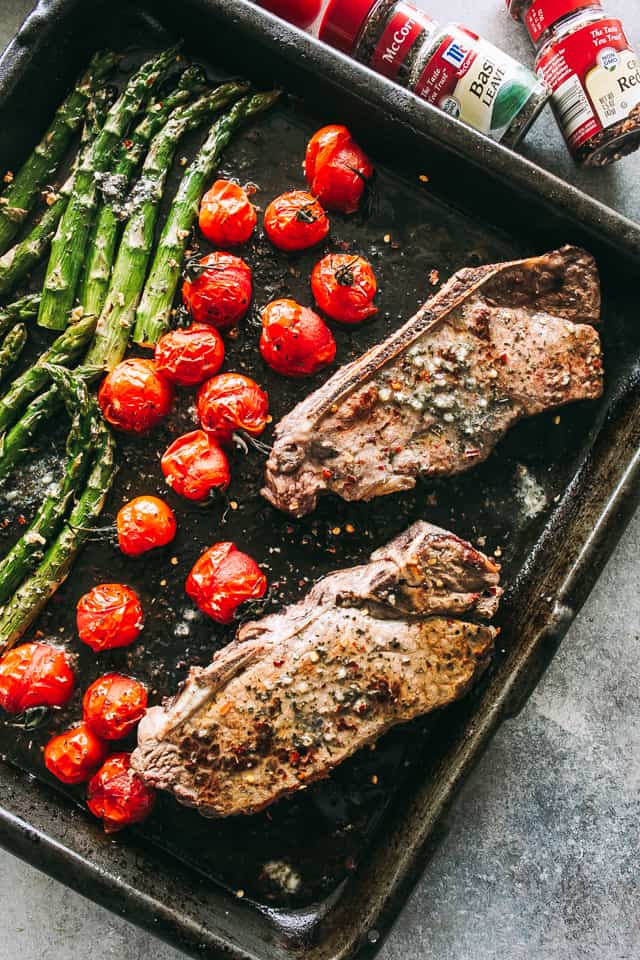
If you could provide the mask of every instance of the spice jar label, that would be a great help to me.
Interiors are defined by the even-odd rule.
[[[535,77],[513,59],[465,28],[458,27],[445,35],[423,69],[414,86],[415,93],[435,106],[499,141],[529,100],[536,84]]]
[[[629,113],[640,104],[640,64],[626,37],[621,22],[615,19],[602,19],[596,23],[585,26],[553,44],[537,63],[538,74],[549,84],[553,92],[553,101],[559,122],[571,148],[575,151],[599,132],[628,117]]]
[[[525,22],[530,35],[534,43],[538,42],[544,33],[548,29],[560,19],[573,12],[593,6],[594,0],[534,0],[525,16]]]
[[[390,18],[381,36],[372,56],[371,65],[373,69],[390,78],[395,78],[398,74],[410,51],[416,42],[425,32],[431,33],[437,24],[428,15],[417,9],[411,3],[401,2],[396,5],[393,15]]]

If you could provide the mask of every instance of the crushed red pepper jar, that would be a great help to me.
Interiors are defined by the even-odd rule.
[[[514,19],[523,21],[537,50],[535,70],[551,89],[553,108],[570,150],[577,161],[585,166],[600,167],[617,161],[640,147],[640,63],[627,38],[621,20],[608,17],[600,0],[507,0],[507,6]]]
[[[548,87],[528,69],[466,27],[454,23],[442,26],[407,0],[329,0],[319,28],[318,38],[352,56],[373,69],[397,81],[434,106],[505,145],[516,146],[549,98]]]

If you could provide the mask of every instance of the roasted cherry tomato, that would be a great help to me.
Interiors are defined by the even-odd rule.
[[[373,302],[377,289],[377,283],[371,266],[363,257],[344,254],[329,254],[319,261],[313,269],[311,280],[312,292],[319,307],[331,318],[342,323],[358,323],[378,312]]]
[[[203,553],[190,572],[185,585],[187,594],[195,601],[200,609],[217,622],[225,624],[231,621],[238,606],[248,600],[264,597],[267,585],[266,577],[252,558],[240,551],[230,542],[222,542],[216,544]]]
[[[0,707],[9,713],[16,714],[21,713],[30,708],[43,706],[58,707],[64,706],[71,697],[74,684],[74,674],[64,651],[45,643],[31,642],[16,647],[5,654],[0,661]]]
[[[84,721],[95,734],[105,740],[113,740],[122,738],[132,731],[144,714],[147,706],[147,690],[141,683],[129,677],[114,673],[109,673],[99,678],[87,688],[83,700],[83,711]]]
[[[289,252],[304,250],[319,243],[327,237],[329,230],[329,221],[324,210],[318,201],[307,192],[297,190],[285,193],[275,198],[267,207],[264,218],[264,227],[269,240],[279,249]]]
[[[57,779],[66,784],[76,784],[84,782],[90,778],[104,761],[107,755],[108,749],[106,745],[84,722],[54,737],[47,743],[44,752],[44,762],[46,767]]]
[[[214,327],[201,323],[195,323],[188,327],[171,331],[160,338],[156,346],[154,358],[158,371],[169,380],[177,385],[188,386],[198,384],[217,373],[224,361],[224,344],[220,335]]]
[[[245,243],[252,234],[257,222],[256,212],[244,189],[236,183],[223,179],[216,181],[202,199],[199,215],[199,227],[204,236],[213,244],[220,247],[233,246]]]
[[[336,346],[332,333],[322,319],[312,310],[288,299],[280,299],[270,303],[262,310],[262,332],[260,340],[260,352],[266,363],[278,373],[292,377],[301,377],[313,374],[332,362],[336,353]]]
[[[322,4],[322,0],[259,0],[261,6],[274,13],[289,22],[303,28],[310,26],[319,14]]]
[[[240,258],[227,252],[214,252],[201,258],[194,277],[185,279],[182,289],[183,302],[195,321],[210,325],[221,331],[229,330],[238,324],[249,308],[252,295],[252,277],[250,267]]]
[[[144,820],[152,810],[155,800],[155,793],[130,766],[130,753],[119,753],[111,755],[90,781],[87,792],[87,805],[92,814],[103,821],[105,833],[113,833],[127,826]]]
[[[170,412],[173,399],[173,391],[171,385],[159,372],[154,362],[150,359],[130,358],[119,363],[103,380],[98,395],[98,399],[104,418],[117,429],[128,432],[143,433],[155,426]]]
[[[167,449],[161,459],[161,468],[167,483],[173,491],[190,500],[199,501],[203,500],[215,490],[225,491],[230,482],[230,471],[227,456],[220,448],[214,438],[202,430],[195,430],[176,439]]]
[[[373,174],[373,167],[365,153],[353,140],[347,128],[340,125],[329,125],[318,130],[311,139],[307,147],[305,161],[305,174],[311,191],[325,208],[346,213],[353,213],[358,209],[366,186]]]
[[[161,498],[145,495],[133,499],[123,506],[117,514],[116,523],[119,547],[126,556],[136,557],[154,548],[165,546],[173,540],[176,532],[176,520],[172,509]]]
[[[77,606],[77,628],[80,640],[85,643],[95,652],[129,645],[139,637],[143,627],[143,611],[137,595],[131,588],[119,583],[104,583],[96,586],[80,599]]]
[[[265,428],[268,415],[268,396],[253,380],[239,373],[224,373],[212,378],[201,386],[197,396],[197,410],[202,427],[220,443],[229,443],[235,430],[242,430],[257,437]]]

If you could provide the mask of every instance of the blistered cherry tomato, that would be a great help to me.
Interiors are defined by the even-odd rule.
[[[194,566],[187,579],[185,587],[188,594],[203,612],[219,623],[225,624],[231,621],[238,606],[246,601],[263,597],[266,591],[267,581],[265,576],[252,558],[240,551],[230,542],[222,542],[216,544],[203,553]]]
[[[201,323],[194,323],[188,327],[171,331],[160,338],[156,346],[154,358],[158,371],[173,383],[184,386],[198,384],[217,373],[224,361],[224,343],[218,331],[210,325]]]
[[[377,289],[377,283],[371,266],[363,257],[344,254],[329,254],[320,260],[313,269],[311,280],[312,291],[317,304],[328,316],[337,321],[345,323],[358,323],[378,312],[373,302]]]
[[[297,190],[285,193],[275,198],[268,206],[265,212],[264,223],[265,231],[270,241],[279,249],[289,252],[304,250],[319,243],[327,237],[329,230],[329,221],[324,210],[316,198],[306,192]]]
[[[54,737],[47,743],[44,752],[44,762],[46,767],[57,779],[66,784],[76,784],[84,782],[90,778],[106,758],[108,750],[106,745],[84,722]]]
[[[227,456],[220,448],[214,438],[202,430],[195,430],[176,439],[167,449],[161,459],[161,468],[167,483],[173,491],[190,500],[200,501],[206,498],[214,490],[224,491],[230,484],[230,470]]]
[[[346,213],[353,213],[358,209],[366,186],[373,174],[373,167],[363,150],[354,142],[348,129],[340,125],[329,125],[318,130],[311,139],[307,147],[305,161],[305,174],[311,191],[325,208]]]
[[[83,711],[84,721],[95,734],[105,740],[113,740],[122,738],[132,731],[144,714],[147,706],[147,690],[141,683],[129,677],[114,673],[109,673],[99,678],[88,687],[83,698]]]
[[[34,642],[20,645],[6,653],[0,661],[0,707],[9,713],[15,714],[21,713],[30,708],[43,706],[58,707],[64,706],[71,697],[74,684],[74,675],[65,652],[46,643]]]
[[[257,223],[256,212],[244,189],[236,183],[219,178],[202,199],[199,215],[199,227],[204,236],[214,245],[223,247],[244,244],[250,237]]]
[[[303,28],[310,26],[319,14],[322,4],[322,0],[259,0],[261,6],[281,17],[287,21]]]
[[[143,611],[137,595],[131,588],[119,583],[104,583],[96,586],[80,599],[77,606],[77,627],[79,638],[95,652],[129,645],[139,637],[143,627]]]
[[[238,324],[249,308],[252,295],[252,277],[250,267],[240,258],[227,252],[214,252],[201,258],[194,277],[185,279],[182,289],[183,302],[195,321],[210,325],[221,331],[229,330]]]
[[[162,500],[154,496],[144,495],[133,499],[123,506],[117,514],[116,523],[119,547],[124,554],[133,557],[139,556],[149,550],[166,545],[173,540],[176,532],[176,520],[172,509]]]
[[[171,385],[159,372],[154,362],[150,359],[130,358],[119,363],[103,380],[98,395],[98,399],[104,418],[114,427],[125,432],[143,433],[155,426],[170,412],[173,399],[173,391]]]
[[[155,800],[155,793],[130,766],[130,753],[118,753],[109,757],[88,784],[87,797],[87,805],[92,814],[103,821],[105,833],[113,833],[127,826],[144,820],[152,810]]]
[[[278,373],[292,377],[301,377],[313,374],[332,362],[336,353],[336,345],[332,333],[322,319],[312,310],[288,299],[280,299],[270,303],[262,310],[262,332],[260,340],[260,352],[266,363]]]
[[[202,427],[220,443],[229,443],[235,430],[242,430],[254,436],[259,435],[266,426],[268,414],[268,396],[253,380],[239,373],[224,373],[212,378],[202,385],[197,395],[197,410]]]

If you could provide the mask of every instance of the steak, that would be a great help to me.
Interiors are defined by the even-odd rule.
[[[138,746],[132,756],[132,765],[149,785],[172,791],[179,802],[195,807],[207,818],[255,812],[321,778],[365,744],[372,743],[390,727],[446,705],[462,696],[488,665],[497,629],[479,622],[493,617],[500,599],[499,568],[490,559],[450,533],[421,521],[371,556],[370,563],[337,572],[319,581],[302,601],[241,628],[233,642],[217,653],[208,668],[192,668],[184,687],[170,703],[149,709],[138,728]]]
[[[543,256],[515,262],[460,270],[411,320],[390,337],[335,373],[324,385],[293,409],[276,427],[274,447],[268,461],[263,495],[276,507],[297,517],[315,510],[319,495],[330,491],[348,501],[362,500],[413,488],[419,475],[440,476],[460,473],[485,460],[515,421],[575,400],[599,398],[603,389],[603,374],[599,336],[592,325],[599,321],[601,300],[598,273],[593,257],[578,248],[567,247]]]

